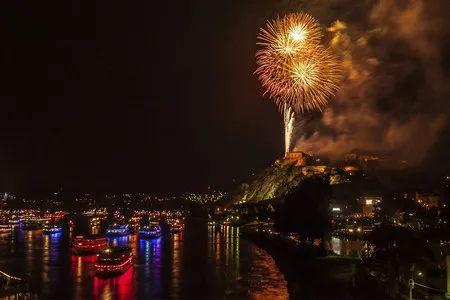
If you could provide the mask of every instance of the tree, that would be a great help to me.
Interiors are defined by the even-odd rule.
[[[323,239],[331,232],[331,224],[330,201],[333,193],[328,177],[319,176],[306,178],[288,192],[284,197],[284,208],[278,211],[275,225],[277,229],[282,232],[298,233],[299,238],[302,243],[311,243],[316,239]]]
[[[422,227],[428,229],[433,229],[438,227],[439,223],[439,219],[438,208],[434,207],[428,208],[426,208],[422,206],[418,206],[416,212],[416,216],[420,221]]]
[[[375,213],[375,217],[377,221],[385,223],[391,223],[391,221],[395,216],[398,211],[398,208],[395,201],[392,197],[385,197],[381,202],[377,204],[377,209]]]
[[[435,260],[432,251],[428,246],[427,239],[421,232],[407,228],[398,226],[381,224],[383,225],[376,227],[368,237],[367,242],[374,247],[372,255],[373,263],[372,268],[377,271],[379,279],[389,284],[392,293],[395,297],[399,290],[399,284],[408,280],[411,276],[411,270],[417,267],[422,270],[426,270],[428,265]]]

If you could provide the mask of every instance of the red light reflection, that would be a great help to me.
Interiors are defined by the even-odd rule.
[[[133,276],[134,268],[132,267],[123,274],[115,278],[107,279],[102,279],[94,276],[93,287],[93,295],[95,299],[100,299],[107,298],[112,295],[116,295],[115,299],[120,300],[124,300],[133,299]]]

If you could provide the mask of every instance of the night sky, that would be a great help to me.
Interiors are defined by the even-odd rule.
[[[284,148],[282,119],[274,104],[261,96],[262,89],[254,73],[258,29],[279,12],[290,10],[276,0],[180,1],[136,1],[117,3],[90,2],[82,4],[77,1],[34,2],[7,1],[0,9],[2,46],[0,105],[0,190],[28,194],[66,189],[84,192],[105,192],[138,191],[171,194],[187,191],[203,191],[209,186],[220,189],[229,189],[266,167],[283,154]],[[411,106],[407,91],[413,86],[409,80],[396,91],[398,101],[390,94],[381,99],[395,108],[386,116],[395,121],[397,112],[414,111],[404,121],[420,126],[420,119],[415,116],[436,99],[448,104],[448,88],[435,98],[427,89],[420,90],[420,105]],[[435,0],[422,19],[434,21],[428,28],[437,28],[433,39],[442,49],[442,56],[434,60],[436,66],[441,66],[441,86],[448,86],[450,44],[447,32],[442,30],[448,19],[440,5],[448,4],[448,0]],[[447,150],[450,143],[448,123],[446,121],[441,133],[421,150],[429,155],[422,163],[426,171],[438,170],[445,173],[449,165]],[[352,0],[314,2],[323,19],[331,18],[330,9],[344,18],[362,15],[349,9],[355,7]],[[414,149],[427,134],[424,127],[407,138],[401,149]],[[404,51],[399,54],[414,53],[415,35],[408,35],[415,26],[405,26]],[[400,49],[381,45],[379,55],[392,62],[385,71],[402,70],[387,49]],[[425,123],[433,120],[433,111],[445,116],[450,105],[435,105],[430,108]],[[427,35],[422,35],[421,46],[427,46]],[[396,140],[404,140],[401,131],[396,131]],[[382,103],[376,98],[372,98],[373,108]],[[422,70],[426,70],[427,58],[421,60]],[[386,5],[395,5],[392,0],[385,0]],[[381,121],[373,124],[397,124]],[[366,131],[379,130],[377,126]],[[353,129],[360,127],[359,120]]]
[[[117,2],[82,5],[74,1],[58,1],[53,3],[9,1],[0,13],[6,24],[1,30],[3,48],[0,129],[0,189],[25,193],[63,188],[85,191],[140,191],[172,193],[188,190],[201,191],[209,185],[216,188],[233,187],[233,179],[239,182],[266,166],[283,153],[282,120],[273,103],[262,99],[260,86],[253,72],[255,68],[256,34],[271,11],[270,6],[258,1],[223,1],[219,4],[213,1],[147,1]]]

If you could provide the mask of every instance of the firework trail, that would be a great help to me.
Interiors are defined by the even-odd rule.
[[[285,154],[290,153],[295,125],[295,112],[321,111],[324,106],[328,104],[328,99],[337,92],[341,78],[340,66],[338,61],[329,49],[320,46],[322,36],[321,27],[318,21],[308,14],[298,13],[296,14],[289,14],[281,18],[268,22],[266,28],[261,28],[258,37],[258,44],[263,48],[255,54],[258,67],[255,72],[265,90],[264,95],[268,95],[277,105],[284,117],[285,137]]]
[[[292,138],[293,138],[294,130],[295,114],[291,107],[285,105],[283,109],[284,122],[285,134],[285,155],[290,152],[291,148]]]

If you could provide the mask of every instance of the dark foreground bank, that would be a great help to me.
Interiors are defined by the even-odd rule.
[[[369,274],[367,270],[358,260],[346,257],[337,256],[333,255],[329,256],[317,256],[317,253],[313,253],[309,250],[300,248],[292,242],[276,235],[258,232],[243,232],[242,237],[253,242],[272,256],[281,272],[284,274],[290,298],[293,299],[386,299],[388,298],[379,287],[377,281]]]

